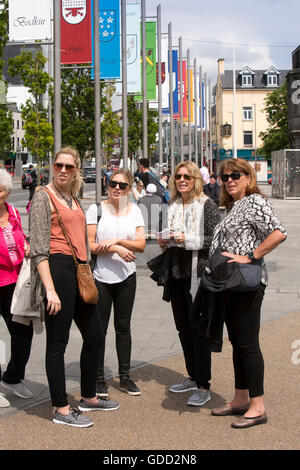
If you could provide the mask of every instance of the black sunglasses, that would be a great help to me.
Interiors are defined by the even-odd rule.
[[[113,180],[112,181],[108,181],[110,182],[108,183],[111,188],[116,188],[118,184],[120,186],[118,187],[122,190],[125,190],[127,188],[128,184],[129,183],[123,182],[121,182]]]
[[[71,172],[76,168],[75,165],[69,164],[65,164],[57,162],[55,162],[53,166],[55,171],[60,171],[65,167],[66,172]]]
[[[247,174],[242,172],[236,171],[229,174],[225,174],[221,175],[221,179],[224,183],[228,182],[229,178],[231,178],[233,180],[239,180],[242,174]]]
[[[175,180],[179,181],[179,179],[180,181],[183,176],[184,180],[189,181],[192,179],[192,178],[193,177],[188,174],[181,174],[177,173],[175,176]]]

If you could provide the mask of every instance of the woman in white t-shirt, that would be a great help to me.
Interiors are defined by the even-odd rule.
[[[145,245],[144,221],[140,209],[137,205],[128,202],[128,198],[133,182],[131,172],[119,169],[113,173],[108,184],[108,199],[101,203],[101,216],[98,224],[98,209],[96,204],[91,205],[86,214],[89,241],[91,252],[98,255],[93,273],[99,293],[99,301],[98,308],[101,321],[106,335],[112,307],[114,307],[114,323],[116,334],[116,344],[119,367],[120,385],[121,389],[131,395],[141,395],[139,389],[129,376],[131,352],[131,335],[130,326],[136,288],[136,276],[135,253],[144,251]],[[108,396],[108,386],[105,381],[104,370],[105,342],[99,356],[97,380],[97,393],[102,396]]]

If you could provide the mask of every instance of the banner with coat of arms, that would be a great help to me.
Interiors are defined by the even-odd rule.
[[[91,63],[92,59],[91,23],[91,0],[62,0],[61,3],[61,64],[70,64]]]
[[[154,102],[156,99],[156,38],[156,22],[150,21],[146,23],[146,65],[147,87],[147,100],[149,101],[153,100]],[[142,94],[135,94],[135,101],[142,101]],[[142,69],[142,55],[140,51],[141,63],[141,71]],[[140,50],[142,50],[142,45],[140,45]]]

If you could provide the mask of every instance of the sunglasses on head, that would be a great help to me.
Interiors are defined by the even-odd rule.
[[[116,188],[119,184],[119,189],[124,190],[127,188],[128,184],[129,183],[116,181],[114,180],[110,180],[112,181],[108,181],[110,182],[108,183],[111,188]]]
[[[178,181],[182,179],[182,178],[187,181],[190,181],[192,178],[193,177],[188,174],[181,174],[177,173],[175,176],[175,180]]]
[[[236,171],[229,174],[225,174],[221,175],[221,179],[224,183],[228,182],[229,178],[231,178],[233,180],[239,180],[242,175],[242,174],[246,174],[246,173],[238,171]]]
[[[57,162],[55,162],[53,166],[55,171],[60,171],[65,167],[66,172],[71,172],[76,168],[75,165],[69,164],[65,164]]]

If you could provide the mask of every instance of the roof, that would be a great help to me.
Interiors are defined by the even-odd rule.
[[[267,86],[265,77],[267,72],[273,68],[273,67],[266,70],[254,70],[247,67],[243,68],[245,69],[240,70],[236,70],[235,74],[236,76],[236,89],[268,89],[277,88],[276,86],[272,87],[273,86]],[[220,76],[221,79],[222,89],[233,89],[233,70],[225,70],[224,74]],[[251,70],[253,78],[253,86],[249,87],[243,86],[241,85],[240,76],[241,72],[246,71],[246,69]],[[279,71],[278,78],[279,76],[278,86],[284,85],[283,84],[289,71],[290,70],[279,70],[274,68],[274,71]]]

